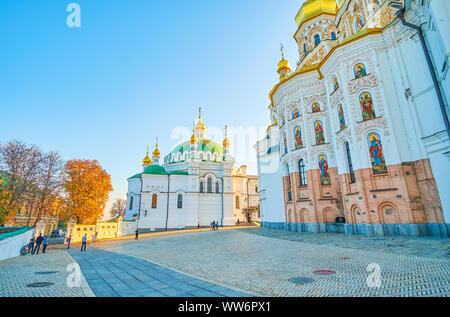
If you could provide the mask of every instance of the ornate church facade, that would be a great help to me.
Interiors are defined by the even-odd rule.
[[[230,144],[225,127],[225,139],[221,145],[205,138],[205,126],[200,115],[198,121],[194,127],[192,137],[187,141],[175,147],[164,159],[160,165],[160,152],[157,145],[152,157],[146,156],[143,161],[143,172],[128,178],[127,208],[125,221],[135,219],[140,230],[151,230],[193,228],[209,226],[212,221],[218,222],[222,226],[233,226],[238,220],[242,223],[253,221],[259,221],[259,209],[258,180],[257,176],[247,175],[246,166],[236,167],[234,158],[230,153]]]
[[[261,189],[266,197],[261,197],[261,216],[262,226],[302,232],[334,232],[363,235],[427,235],[447,237],[450,231],[450,148],[446,99],[449,94],[450,83],[446,78],[450,48],[448,34],[450,30],[448,18],[449,9],[444,0],[425,1],[343,0],[306,0],[296,17],[298,28],[294,35],[299,50],[300,60],[293,72],[284,56],[278,66],[280,80],[270,92],[271,103],[269,107],[271,121],[266,138],[257,143],[259,179]],[[402,23],[402,19],[414,25],[428,24],[422,26],[427,43],[431,48],[431,63],[435,65],[438,82],[434,84],[417,31]],[[283,213],[266,203],[271,200],[283,201]]]

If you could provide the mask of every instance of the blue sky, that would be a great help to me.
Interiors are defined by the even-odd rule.
[[[205,126],[268,127],[268,93],[278,79],[276,69],[280,56],[280,41],[285,45],[285,55],[292,65],[298,60],[297,48],[292,36],[296,30],[294,18],[303,0],[172,0],[168,1],[136,0],[0,0],[0,95],[1,125],[0,142],[17,139],[40,146],[44,151],[56,150],[65,158],[97,159],[112,176],[114,191],[110,198],[125,197],[128,177],[140,171],[147,144],[153,151],[155,137],[158,136],[162,155],[167,154],[178,143],[170,137],[174,127],[185,127],[190,129],[201,105]],[[81,6],[81,28],[68,28],[66,24],[66,7],[73,1]],[[249,164],[249,172],[256,173],[254,162],[243,162],[240,153],[233,153],[239,165],[245,163]]]

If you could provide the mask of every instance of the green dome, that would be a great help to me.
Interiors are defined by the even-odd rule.
[[[224,152],[223,147],[217,143],[214,142],[209,140],[203,140],[200,142],[198,142],[197,147],[197,151],[210,152],[214,154],[214,153],[218,153],[223,154]],[[185,142],[177,146],[171,151],[169,155],[180,153],[190,152],[190,142]]]
[[[144,174],[161,175],[167,175],[167,173],[165,169],[161,166],[157,165],[151,165],[147,167],[146,167],[143,173]]]

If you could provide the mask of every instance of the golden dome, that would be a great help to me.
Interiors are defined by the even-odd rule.
[[[314,18],[322,14],[326,14],[337,15],[338,8],[336,0],[307,0],[302,6],[297,15],[295,19],[296,22],[299,27],[305,22]]]
[[[280,62],[279,61],[278,68],[278,72],[282,71],[283,70],[288,70],[290,71],[289,63],[288,61],[284,59],[284,56]]]
[[[191,137],[190,142],[190,144],[196,144],[198,140],[196,134],[195,136],[195,132]]]
[[[227,131],[228,127],[226,125],[225,128],[225,139],[223,141],[223,147],[226,148],[230,146],[230,142],[227,136]]]
[[[223,147],[225,148],[230,146],[230,142],[228,138],[225,138],[223,142]]]
[[[147,154],[145,158],[143,160],[143,165],[147,166],[152,165],[152,161],[149,156],[147,151]]]
[[[156,144],[156,148],[153,153],[153,157],[160,157],[160,152],[158,148],[158,144]]]
[[[205,130],[205,126],[202,121],[200,116],[199,120],[195,126],[196,131],[197,130],[200,129],[204,131]]]

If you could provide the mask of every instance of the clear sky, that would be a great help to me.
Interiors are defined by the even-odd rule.
[[[303,1],[297,0],[50,0],[0,0],[0,103],[1,117],[0,142],[18,139],[30,144],[36,144],[46,151],[59,151],[65,160],[74,158],[95,159],[111,174],[114,188],[111,198],[126,197],[127,178],[141,171],[147,145],[153,150],[157,135],[163,157],[181,140],[172,138],[173,129],[183,127],[188,133],[201,105],[205,126],[221,128],[226,124],[232,127],[265,129],[269,123],[268,93],[278,80],[276,70],[280,57],[280,42],[285,45],[285,56],[294,66],[298,58],[296,43],[292,37],[296,29],[294,18]],[[66,24],[66,7],[73,1],[81,6],[81,28],[69,28]],[[247,164],[251,173],[256,173],[253,144],[247,144],[246,154],[233,152],[237,165]],[[222,139],[212,139],[220,143]]]

